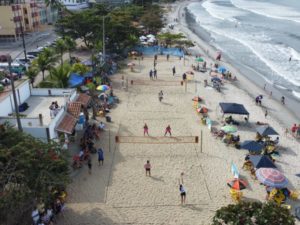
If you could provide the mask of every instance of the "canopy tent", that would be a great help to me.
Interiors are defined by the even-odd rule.
[[[253,165],[256,169],[263,168],[276,168],[275,164],[273,162],[270,158],[271,157],[269,157],[265,155],[251,155],[250,154],[249,159],[252,163]]]
[[[68,82],[69,86],[69,87],[74,88],[79,86],[83,84],[84,82],[85,77],[84,79],[84,77],[78,74],[74,73],[70,74]]]
[[[268,126],[261,126],[256,129],[259,134],[263,136],[274,135],[278,135],[278,134],[272,127]]]
[[[247,140],[240,144],[241,149],[246,149],[250,152],[256,152],[260,153],[264,147],[263,145],[255,141],[251,140]]]
[[[219,103],[219,104],[224,115],[225,114],[234,114],[245,115],[249,116],[249,113],[242,104],[232,103],[226,103],[223,102]]]

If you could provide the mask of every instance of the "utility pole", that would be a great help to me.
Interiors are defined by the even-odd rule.
[[[18,130],[22,132],[23,131],[20,118],[18,105],[15,91],[14,80],[12,73],[12,69],[11,64],[12,60],[10,55],[8,55],[7,58],[8,58],[9,72],[11,83],[12,92],[14,101],[14,103],[16,118],[17,122]]]
[[[102,56],[103,58],[103,63],[105,63],[105,16],[103,16],[103,20],[102,23],[103,21],[102,27],[103,25],[103,44],[102,42],[103,48]]]
[[[21,19],[19,20],[20,26],[20,28],[22,40],[24,55],[26,63],[27,63],[27,58],[26,45],[25,40],[23,27]],[[20,19],[19,9],[18,11],[18,16]],[[21,6],[21,10],[23,10],[22,8]]]

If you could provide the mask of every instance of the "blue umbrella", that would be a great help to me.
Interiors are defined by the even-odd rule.
[[[211,77],[211,82],[222,82],[222,80],[221,79],[217,77],[213,77],[212,79]]]
[[[218,69],[218,72],[223,74],[224,73],[228,70],[224,67],[222,66],[221,65]]]
[[[261,152],[261,150],[262,150],[264,146],[261,144],[255,141],[251,140],[247,140],[245,141],[242,143],[241,143],[240,147],[243,149],[249,150],[251,152]]]
[[[276,168],[275,164],[273,162],[270,158],[271,157],[269,157],[265,155],[251,155],[250,154],[249,159],[252,163],[254,167],[254,168],[258,169],[263,167],[264,168]]]
[[[274,135],[278,135],[278,134],[272,127],[268,126],[261,126],[256,129],[259,134],[263,136]]]

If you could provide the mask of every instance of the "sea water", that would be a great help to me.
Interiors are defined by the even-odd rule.
[[[187,9],[193,16],[197,23],[208,34],[210,44],[223,52],[229,60],[234,61],[241,71],[251,76],[254,81],[256,75],[263,79],[262,87],[266,83],[277,89],[285,95],[291,98],[296,102],[300,102],[300,0],[208,0],[190,3]],[[295,107],[300,108],[300,104]]]

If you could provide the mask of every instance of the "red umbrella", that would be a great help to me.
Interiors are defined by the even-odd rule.
[[[237,190],[241,190],[246,189],[247,185],[248,185],[246,181],[243,180],[238,178],[236,178],[229,180],[227,183],[227,185],[233,189]]]

